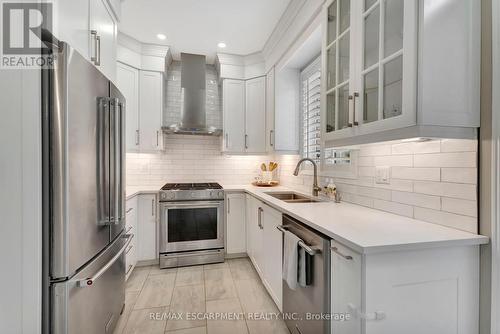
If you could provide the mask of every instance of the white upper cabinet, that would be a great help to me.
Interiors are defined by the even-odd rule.
[[[139,147],[142,152],[148,152],[162,150],[163,148],[162,120],[163,102],[163,74],[158,72],[144,71],[140,71],[139,108],[140,106],[139,123]]]
[[[274,67],[266,74],[266,132],[266,142],[267,152],[271,154],[274,150],[275,144],[275,76]]]
[[[117,25],[111,11],[103,0],[90,0],[90,19],[89,24],[90,30],[89,34],[90,42],[89,49],[90,55],[90,59],[94,64],[98,68],[112,81],[116,81],[116,59],[117,37]]]
[[[57,0],[58,20],[58,24],[54,32],[58,39],[69,44],[74,48],[82,55],[86,58],[90,60],[89,51],[89,5],[88,1],[76,0]]]
[[[228,152],[244,152],[245,148],[245,139],[244,135],[245,131],[245,81],[241,80],[225,79],[223,82],[223,117],[224,121],[223,128],[223,151]]]
[[[266,77],[258,77],[258,78],[247,80],[245,84],[246,90],[245,98],[246,102],[245,119],[245,147],[247,153],[261,153],[266,152]]]
[[[134,152],[139,150],[139,139],[140,141],[139,125],[139,70],[121,63],[117,63],[117,86],[124,96],[126,100],[126,146],[127,152]]]
[[[109,6],[109,2],[105,0],[59,0],[56,2],[57,16],[56,25],[54,32],[57,38],[69,44],[90,61],[106,75],[110,80],[115,81],[116,77],[117,24],[115,17]],[[119,5],[114,8],[119,11]]]
[[[343,0],[329,0],[324,7],[324,30],[322,54],[322,139],[334,145],[351,144],[416,136],[449,135],[457,131],[449,130],[450,126],[470,127],[462,132],[461,136],[469,136],[475,132],[470,129],[479,126],[479,115],[478,92],[473,89],[467,90],[471,82],[478,83],[471,68],[475,68],[479,74],[477,51],[469,39],[480,38],[474,31],[474,24],[478,19],[474,6],[464,0],[460,0],[446,5],[453,8],[437,11],[430,1],[374,0],[355,1]],[[463,36],[457,41],[441,37],[452,35]],[[446,23],[443,27],[435,15],[446,17]],[[413,127],[405,133],[390,131],[409,127]],[[437,131],[426,126],[438,126],[444,129]],[[441,83],[439,87],[433,82],[437,76]],[[464,102],[457,106],[456,98]],[[418,40],[421,50],[416,49]],[[446,54],[446,60],[439,54]],[[419,11],[425,14],[419,16]]]
[[[274,139],[274,150],[283,153],[298,153],[300,149],[299,145],[300,139],[300,115],[299,113],[301,104],[300,97],[300,71],[293,68],[284,68],[275,71],[275,92]]]
[[[224,122],[223,137],[223,151],[227,153],[235,153],[262,154],[266,153],[266,77],[259,77],[248,80],[244,80],[224,79],[222,84],[223,90],[223,116]]]

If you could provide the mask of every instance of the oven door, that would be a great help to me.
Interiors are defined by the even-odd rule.
[[[172,202],[160,203],[161,214],[160,231],[160,253],[166,253],[220,248],[224,248],[224,201],[195,201],[191,202]]]

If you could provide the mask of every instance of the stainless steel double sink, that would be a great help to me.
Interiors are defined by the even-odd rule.
[[[296,193],[297,192],[266,192],[265,194],[288,203],[317,203],[322,202],[322,200],[308,196]]]

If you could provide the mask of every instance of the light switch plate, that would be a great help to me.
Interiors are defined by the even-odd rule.
[[[376,167],[375,179],[375,183],[378,184],[390,184],[391,174],[391,168],[388,166],[378,166],[380,167]]]

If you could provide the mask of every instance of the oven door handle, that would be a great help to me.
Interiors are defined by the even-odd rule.
[[[188,207],[196,208],[209,207],[216,206],[220,206],[225,201],[190,201],[192,202],[186,201],[188,202],[163,202],[159,204],[164,208]]]

